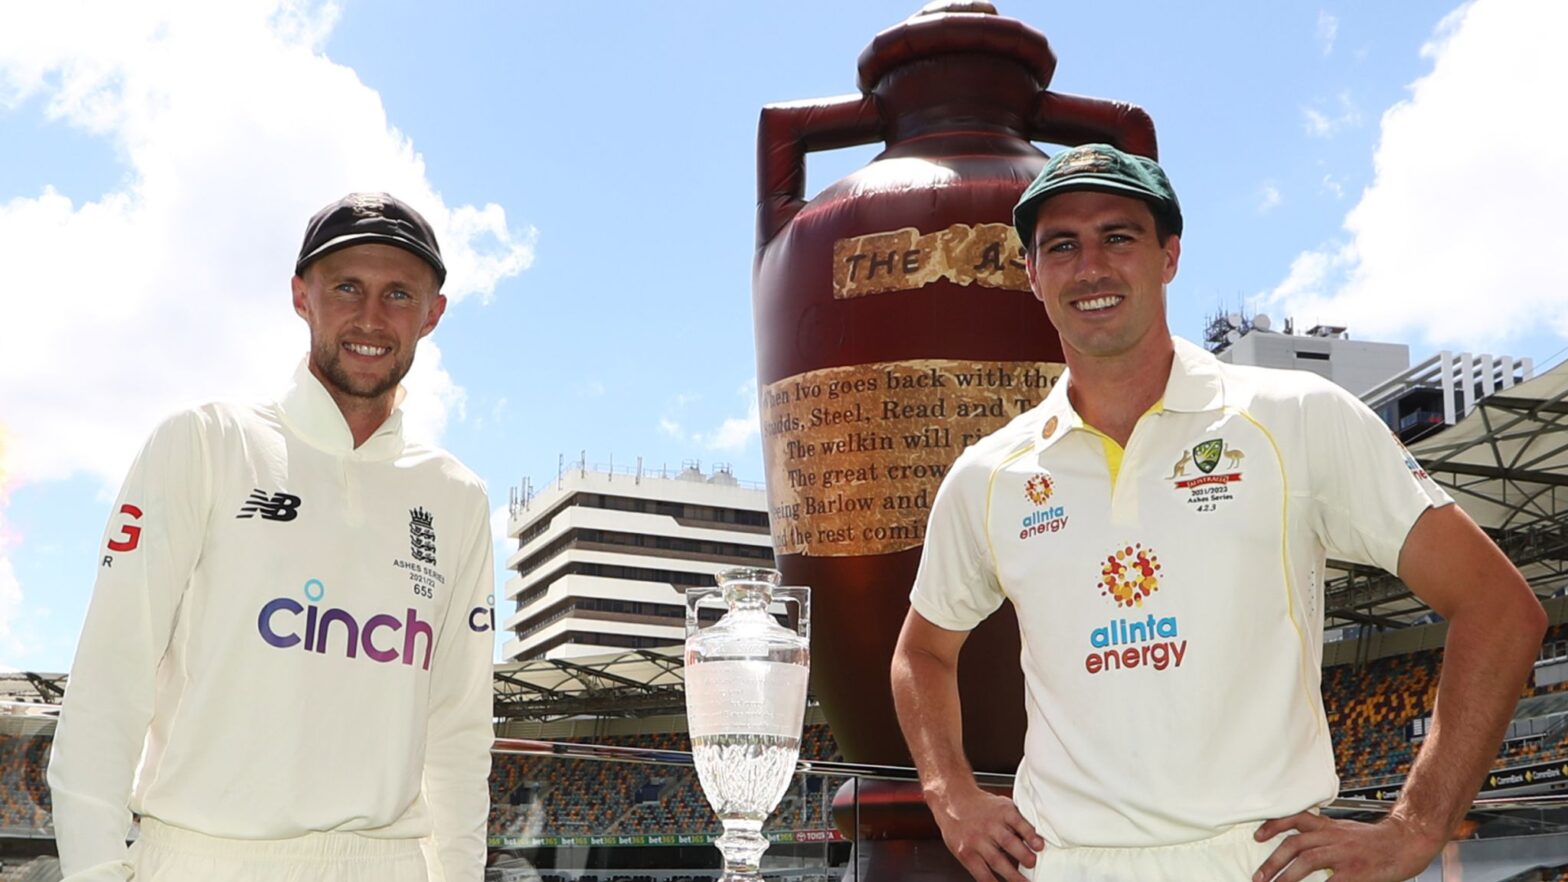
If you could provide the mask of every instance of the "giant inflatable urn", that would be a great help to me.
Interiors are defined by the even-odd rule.
[[[1103,141],[1153,157],[1156,139],[1148,115],[1133,105],[1048,91],[1056,60],[1043,34],[981,2],[936,3],[878,35],[859,58],[859,94],[770,105],[762,111],[759,133],[758,242],[754,281],[754,308],[765,461],[775,551],[786,582],[816,587],[812,685],[847,761],[906,765],[910,760],[897,726],[887,678],[891,654],[905,613],[931,503],[942,477],[960,450],[1042,400],[1062,371],[1059,339],[1028,287],[1021,245],[1010,225],[1011,207],[1046,160],[1032,140],[1067,145]],[[1021,756],[1024,715],[1016,619],[1006,606],[971,635],[960,663],[966,752],[978,770],[1012,772]],[[887,148],[865,166],[805,201],[806,153],[881,141]]]

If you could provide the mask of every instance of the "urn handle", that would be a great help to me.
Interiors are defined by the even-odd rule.
[[[713,606],[724,607],[722,592],[723,588],[716,586],[708,587],[688,587],[684,593],[686,620],[686,638],[689,640],[696,635],[701,628],[699,617],[699,608],[705,600],[711,602],[707,605]]]
[[[711,607],[726,608],[723,586],[707,587],[691,587],[686,590],[684,596],[685,607],[686,637],[688,641],[702,629],[699,613],[699,608],[705,605]],[[809,643],[811,626],[810,617],[810,588],[803,586],[781,586],[769,588],[767,592],[773,602],[793,603],[796,608],[794,630]]]
[[[829,98],[813,99],[767,105],[761,112],[758,135],[758,206],[757,239],[759,252],[805,205],[805,158],[807,153],[868,144],[884,139],[884,127],[874,94],[855,94]]]
[[[773,589],[774,600],[794,603],[797,608],[795,630],[809,642],[810,638],[810,588],[803,586],[784,586]]]
[[[1031,140],[1043,141],[1068,146],[1105,142],[1125,151],[1158,160],[1157,138],[1152,118],[1142,107],[1127,102],[1047,91],[1039,92],[1027,136]]]

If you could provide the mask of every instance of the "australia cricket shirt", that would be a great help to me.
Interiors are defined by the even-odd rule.
[[[1335,798],[1338,783],[1320,692],[1325,557],[1396,569],[1404,538],[1426,508],[1451,502],[1371,411],[1346,391],[1315,374],[1227,365],[1179,338],[1163,400],[1138,421],[1124,449],[1080,419],[1069,402],[1067,373],[1041,404],[962,453],[938,492],[911,601],[914,609],[938,627],[967,632],[1009,598],[1020,622],[1028,727],[1014,800],[1050,845],[1124,847],[1166,845],[1208,838],[1239,824],[1292,814]]]

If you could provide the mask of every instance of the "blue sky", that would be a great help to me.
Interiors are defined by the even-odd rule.
[[[736,4],[512,3],[429,4],[354,0],[337,5],[246,0],[232,3],[29,4],[0,11],[0,241],[8,274],[0,336],[0,666],[49,671],[68,669],[94,573],[95,550],[119,479],[145,434],[170,411],[212,398],[261,398],[280,386],[305,347],[305,328],[289,308],[287,279],[307,215],[349,189],[389,189],[420,205],[437,225],[453,267],[450,309],[410,377],[410,424],[449,447],[487,480],[497,509],[526,475],[541,486],[554,476],[558,457],[625,464],[731,463],[742,480],[763,477],[755,426],[751,298],[756,114],[764,103],[853,92],[856,58],[875,33],[916,11],[918,2]],[[1054,4],[1003,1],[1000,10],[1045,31],[1060,59],[1053,90],[1133,101],[1149,110],[1188,220],[1181,269],[1168,294],[1175,332],[1197,337],[1206,314],[1243,305],[1300,323],[1348,324],[1354,337],[1408,342],[1416,359],[1445,347],[1558,360],[1568,336],[1568,273],[1558,256],[1567,189],[1557,163],[1568,125],[1544,115],[1568,89],[1568,64],[1552,40],[1568,29],[1568,5],[1548,0],[1168,4]],[[873,147],[812,156],[810,193],[871,159]]]

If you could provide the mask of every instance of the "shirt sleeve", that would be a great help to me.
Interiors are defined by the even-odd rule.
[[[1005,598],[997,577],[985,532],[986,507],[991,471],[970,448],[956,460],[953,467],[938,489],[928,521],[924,547],[910,598],[912,608],[933,624],[951,631],[969,631],[995,611]]]
[[[135,461],[112,510],[98,555],[98,574],[72,666],[54,739],[48,773],[61,869],[68,882],[130,879],[126,840],[131,819],[129,800],[152,712],[157,668],[169,643],[179,605],[201,551],[209,505],[208,462],[201,414],[190,412],[173,417],[156,430]]]
[[[450,605],[437,646],[432,672],[424,779],[426,795],[432,818],[436,851],[444,882],[480,882],[486,859],[486,826],[489,810],[488,778],[494,737],[492,687],[494,573],[487,498],[480,490],[477,522],[472,526],[450,599]]]
[[[1330,558],[1378,566],[1397,576],[1399,555],[1411,528],[1426,509],[1451,504],[1453,500],[1426,472],[1375,413],[1353,395],[1327,382],[1306,397],[1304,418],[1307,435],[1314,529]]]

